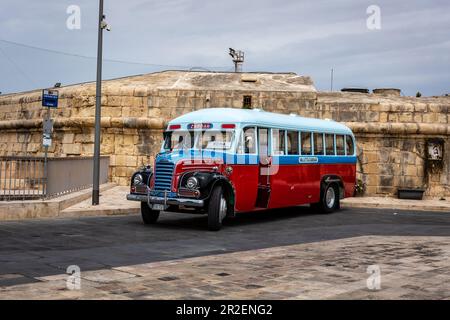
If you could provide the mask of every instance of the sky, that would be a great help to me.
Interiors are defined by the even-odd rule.
[[[233,64],[228,53],[229,47],[245,51],[244,71],[292,72],[312,77],[317,89],[325,92],[331,89],[331,68],[334,74],[333,89],[338,90],[344,87],[384,88],[389,87],[400,88],[403,95],[415,95],[419,90],[424,96],[450,93],[450,0],[371,1],[359,0],[330,1],[270,0],[105,0],[104,11],[112,31],[104,33],[103,78],[107,79],[170,69],[204,69],[218,71],[233,71]],[[0,92],[9,93],[53,86],[58,81],[64,85],[95,80],[96,70],[98,1],[92,0],[2,0],[0,11]],[[74,19],[73,11],[66,11],[76,5],[80,10],[79,20]]]

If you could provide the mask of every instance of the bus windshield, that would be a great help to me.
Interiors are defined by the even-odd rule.
[[[206,149],[211,150],[229,150],[231,149],[234,136],[234,131],[205,130],[200,132],[188,131],[180,131],[168,132],[165,134],[164,149],[172,151],[173,150],[191,149],[204,150]]]
[[[193,131],[177,131],[173,132],[168,132],[165,134],[164,147],[165,150],[174,150],[189,149],[193,148],[195,139]]]

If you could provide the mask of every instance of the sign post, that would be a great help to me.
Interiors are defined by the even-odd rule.
[[[57,90],[49,89],[44,89],[42,92],[42,106],[47,107],[47,111],[45,119],[43,121],[43,145],[45,150],[44,153],[44,168],[45,186],[43,194],[46,195],[47,189],[47,167],[48,149],[51,145],[52,141],[53,121],[50,117],[50,108],[57,108],[59,95]]]

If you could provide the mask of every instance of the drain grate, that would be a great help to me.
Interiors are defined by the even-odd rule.
[[[257,289],[264,288],[264,286],[253,284],[247,284],[249,285],[245,285],[244,288],[249,289]]]
[[[158,278],[158,280],[165,281],[171,281],[180,279],[178,277],[170,276],[166,276],[164,277]]]

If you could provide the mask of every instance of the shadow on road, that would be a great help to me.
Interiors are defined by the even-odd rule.
[[[289,219],[297,219],[304,217],[316,215],[324,215],[321,213],[315,212],[307,206],[296,207],[280,209],[263,210],[254,212],[247,212],[239,213],[234,217],[226,218],[223,222],[223,228],[220,232],[228,228],[241,227],[248,225],[253,225],[271,223],[275,221],[281,221]],[[207,231],[207,214],[190,214],[169,212],[171,213],[162,212],[160,216],[160,220],[156,224],[147,226],[151,228],[184,229],[203,231]]]
[[[344,209],[331,214],[320,214],[305,206],[299,207],[238,214],[236,218],[225,220],[222,230],[217,232],[207,231],[207,215],[194,215],[178,213],[163,213],[156,225],[144,225],[139,215],[40,220],[0,223],[0,274],[22,274],[22,281],[39,276],[64,273],[67,267],[74,264],[79,265],[82,270],[91,270],[208,255],[281,246],[371,235],[402,236],[450,236],[450,215],[441,213],[367,209]]]

